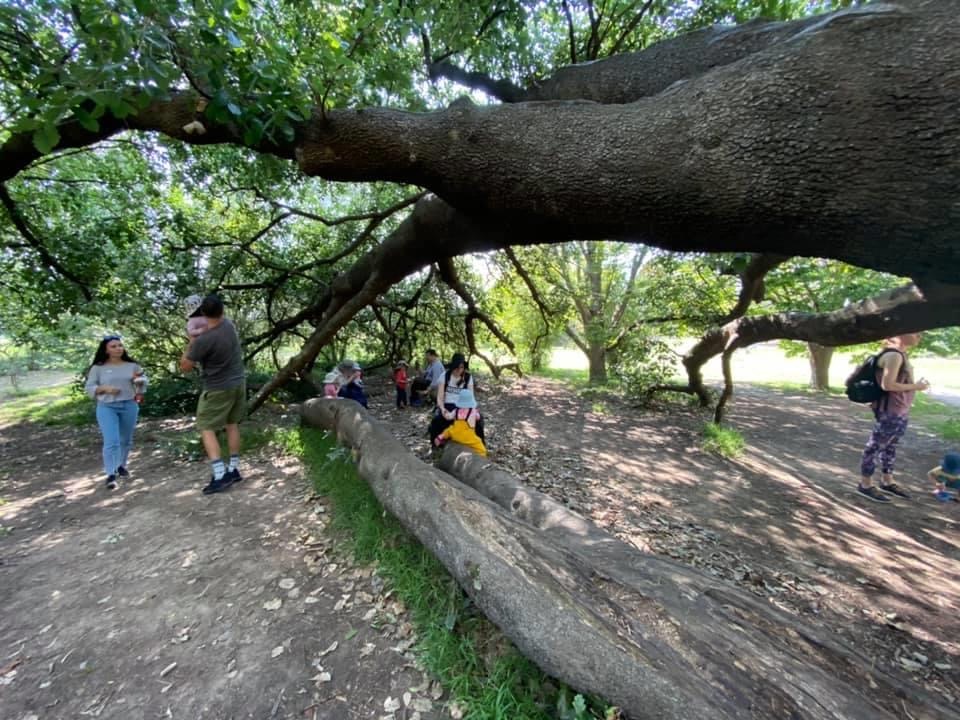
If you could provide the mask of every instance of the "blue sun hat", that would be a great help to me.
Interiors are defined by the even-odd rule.
[[[942,471],[947,474],[956,476],[960,475],[960,453],[952,452],[948,452],[944,457],[941,466]]]
[[[469,389],[461,389],[456,398],[456,407],[460,409],[472,409],[477,407],[477,403],[473,391]]]

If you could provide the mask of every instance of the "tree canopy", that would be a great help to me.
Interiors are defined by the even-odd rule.
[[[290,2],[122,0],[114,2],[7,2],[0,10],[0,98],[4,119],[0,145],[5,261],[20,293],[34,277],[47,277],[40,294],[65,308],[92,300],[115,305],[144,288],[153,307],[170,307],[187,286],[231,290],[259,308],[251,317],[250,348],[262,348],[286,334],[301,334],[304,344],[277,382],[308,366],[356,314],[421,269],[467,252],[574,240],[615,240],[679,250],[733,251],[830,258],[914,278],[926,325],[956,324],[956,163],[946,162],[958,148],[957,20],[946,4],[913,0],[885,3],[714,0],[697,4],[663,1],[415,3],[327,3],[312,9]],[[916,325],[918,313],[906,313],[888,331]],[[874,327],[838,342],[872,339]]]

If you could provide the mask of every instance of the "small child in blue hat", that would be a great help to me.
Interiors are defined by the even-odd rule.
[[[928,472],[928,477],[935,485],[934,495],[940,502],[957,501],[956,495],[948,492],[947,488],[960,489],[960,453],[947,452],[939,465]]]
[[[456,397],[456,409],[453,414],[453,423],[437,436],[434,443],[438,448],[448,440],[464,445],[480,456],[487,457],[487,451],[483,442],[476,433],[476,427],[480,417],[473,391],[468,388],[463,388]]]

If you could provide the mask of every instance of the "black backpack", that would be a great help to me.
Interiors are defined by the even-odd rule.
[[[872,403],[881,400],[886,394],[877,380],[878,360],[885,354],[889,352],[900,352],[896,349],[888,348],[868,358],[848,377],[845,383],[847,398],[853,402],[860,403]]]

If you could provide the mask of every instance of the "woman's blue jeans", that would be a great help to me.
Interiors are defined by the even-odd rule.
[[[139,412],[139,406],[133,399],[121,402],[107,403],[97,403],[96,416],[103,438],[103,456],[104,470],[107,475],[115,475],[118,467],[125,466],[131,448],[133,435]]]

